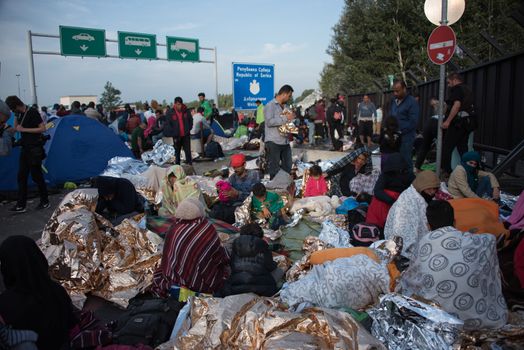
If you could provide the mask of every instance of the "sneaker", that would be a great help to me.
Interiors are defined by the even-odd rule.
[[[38,210],[45,209],[49,207],[50,205],[51,204],[47,201],[48,202],[40,202],[40,204],[35,208]]]
[[[11,212],[18,213],[22,213],[26,212],[26,207],[24,206],[15,205],[15,206],[8,210]]]

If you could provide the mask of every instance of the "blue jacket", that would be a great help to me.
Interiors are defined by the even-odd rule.
[[[397,120],[399,125],[399,129],[402,135],[411,134],[415,134],[416,128],[418,123],[419,115],[419,107],[418,103],[414,97],[408,94],[398,106],[395,99],[391,100],[390,116],[395,117]]]

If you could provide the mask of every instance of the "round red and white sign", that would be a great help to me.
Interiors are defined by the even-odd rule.
[[[440,65],[447,63],[452,57],[455,51],[456,45],[456,36],[452,28],[446,25],[442,25],[434,29],[430,36],[428,40],[427,46],[427,50],[428,56],[433,63]]]

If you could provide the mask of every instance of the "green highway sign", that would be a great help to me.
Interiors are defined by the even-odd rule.
[[[122,58],[145,59],[153,60],[157,59],[157,50],[156,35],[139,33],[125,32],[118,31],[118,35],[119,57]]]
[[[169,35],[166,39],[167,53],[167,59],[173,61],[178,61],[197,62],[200,60],[199,51],[199,40],[197,39],[176,37],[169,37]]]
[[[68,56],[100,57],[106,57],[105,30],[76,27],[61,26],[59,27],[60,37],[60,43],[61,55]]]

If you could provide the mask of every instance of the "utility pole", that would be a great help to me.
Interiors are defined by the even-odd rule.
[[[18,83],[18,97],[21,98],[20,93],[20,74],[16,74],[17,79]]]

